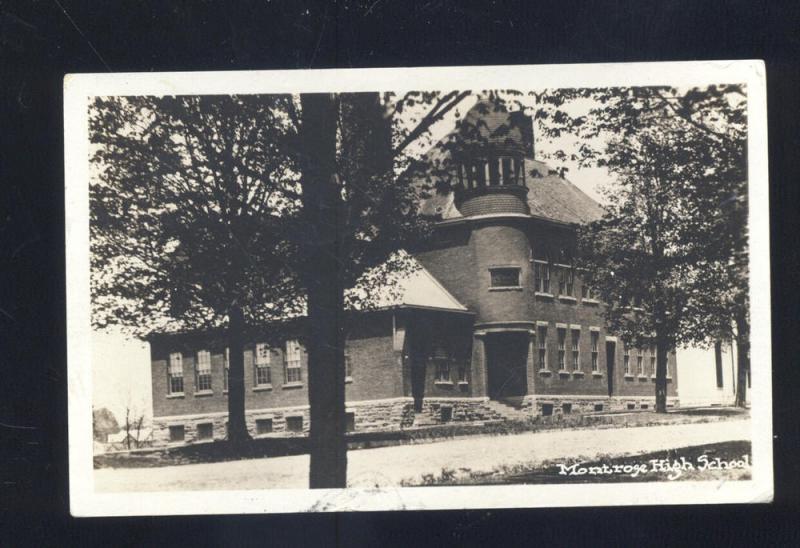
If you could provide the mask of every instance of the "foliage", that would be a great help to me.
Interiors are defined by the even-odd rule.
[[[92,415],[93,417],[93,436],[95,440],[103,440],[110,434],[115,434],[120,431],[120,427],[115,417],[111,411],[104,407],[97,409],[93,409]]]

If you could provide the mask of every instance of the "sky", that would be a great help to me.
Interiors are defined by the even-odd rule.
[[[105,407],[112,411],[120,423],[124,420],[126,408],[130,408],[133,414],[143,414],[148,421],[152,415],[152,399],[149,352],[149,344],[127,337],[118,330],[94,331],[92,337],[93,402],[95,408]],[[565,177],[588,195],[600,203],[604,201],[599,189],[613,181],[612,177],[605,168],[581,168],[574,162],[563,162],[558,165],[569,168]],[[409,151],[412,156],[422,154],[433,144],[443,137],[453,128],[455,121],[455,111],[451,111],[445,118],[430,129],[430,137],[414,150]],[[709,362],[707,354],[699,352],[687,354],[683,365],[679,357],[679,375],[685,376],[700,368],[691,365]],[[551,143],[537,141],[534,135],[537,158],[568,145],[566,140]],[[465,100],[457,109],[463,115],[478,99],[474,96]],[[713,354],[710,362],[713,368]],[[709,382],[703,379],[702,384]]]

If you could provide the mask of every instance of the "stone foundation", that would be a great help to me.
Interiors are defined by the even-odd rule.
[[[618,396],[611,397],[595,396],[546,395],[527,395],[523,400],[521,408],[533,415],[582,414],[608,412],[641,411],[655,410],[655,397],[631,396],[632,397]],[[679,407],[678,397],[667,398],[667,408]]]
[[[415,424],[419,426],[441,424],[451,422],[480,422],[490,420],[501,420],[505,417],[487,405],[488,398],[424,398],[421,412],[416,413]]]
[[[180,445],[227,439],[228,412],[166,417],[156,417],[153,421],[153,440],[155,446]],[[409,397],[383,400],[346,403],[346,413],[351,414],[355,431],[376,431],[397,430],[411,426],[414,422],[413,400]],[[254,437],[308,435],[310,422],[308,405],[298,407],[252,410],[246,410],[245,418],[249,434]],[[182,440],[170,440],[170,426],[183,428],[184,435]],[[211,437],[201,437],[202,425],[210,424]]]

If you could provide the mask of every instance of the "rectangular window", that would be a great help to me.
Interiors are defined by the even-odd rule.
[[[519,287],[520,283],[519,281],[520,269],[515,267],[508,268],[490,268],[490,281],[491,287],[497,288],[498,287]]]
[[[352,379],[352,373],[353,375],[352,366],[352,361],[349,354],[345,353],[344,357],[345,365],[345,374],[346,378],[351,379]]]
[[[550,293],[550,268],[549,264],[541,262],[534,262],[535,292],[546,293]]]
[[[225,348],[224,358],[223,377],[223,389],[226,393],[229,388],[229,377],[230,359],[230,355],[229,348]]]
[[[210,352],[206,351],[197,351],[196,376],[196,392],[209,391],[212,389],[211,378],[211,357]]]
[[[345,427],[347,432],[355,431],[355,412],[347,412],[345,415]]]
[[[547,368],[546,350],[547,336],[547,327],[543,326],[539,326],[537,331],[538,357],[538,364],[539,370],[546,370]]]
[[[292,416],[290,417],[286,417],[286,429],[291,432],[303,432],[303,416]]]
[[[286,343],[285,378],[285,383],[294,383],[302,381],[301,368],[301,348],[299,342],[296,340],[288,340]]]
[[[558,366],[560,372],[566,370],[565,363],[565,349],[566,329],[562,328],[558,328],[557,332],[558,342]]]
[[[579,343],[580,345],[580,330],[572,329],[572,367],[574,371],[580,370]]]
[[[574,273],[573,269],[569,268],[562,268],[559,279],[559,295],[569,296],[573,296],[574,288]]]
[[[174,425],[169,427],[169,438],[171,442],[182,441],[185,439],[185,427],[182,425]]]
[[[213,423],[202,423],[197,425],[197,439],[201,440],[212,439],[213,437]]]
[[[651,375],[655,377],[656,373],[657,355],[656,346],[650,346],[650,365]]]
[[[183,380],[182,353],[172,353],[169,355],[168,378],[168,394],[180,394],[184,393]]]
[[[641,348],[637,348],[636,354],[637,374],[640,376],[644,376],[645,373],[644,368],[643,357]]]
[[[624,343],[624,353],[623,357],[624,367],[624,374],[629,377],[631,374],[630,355],[630,351],[628,343]]]
[[[593,372],[599,372],[599,365],[598,361],[599,353],[599,332],[595,331],[591,331],[591,367]]]
[[[256,434],[261,435],[271,433],[273,430],[273,420],[270,418],[266,419],[256,419],[255,423],[256,425]]]
[[[435,361],[435,367],[436,381],[443,382],[451,382],[450,359],[438,358]]]
[[[459,362],[458,373],[458,379],[459,383],[469,383],[468,374],[469,368],[467,363],[463,360]]]
[[[254,365],[255,369],[255,385],[260,386],[271,385],[271,350],[265,343],[260,343],[256,344],[255,351]]]

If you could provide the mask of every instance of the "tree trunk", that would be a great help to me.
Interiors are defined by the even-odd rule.
[[[749,321],[748,323],[745,310],[741,313],[736,315],[736,326],[737,334],[736,338],[737,354],[737,379],[735,399],[735,405],[742,408],[746,407],[747,386],[750,364]]]
[[[336,146],[338,111],[335,96],[328,94],[301,94],[302,122],[301,132],[303,173],[301,181],[305,232],[303,278],[307,292],[308,328],[306,346],[308,354],[308,383],[310,423],[310,459],[309,482],[310,488],[346,488],[345,388],[343,320],[342,316],[344,297],[341,246],[341,235],[344,210],[339,186],[336,177]]]
[[[227,333],[229,353],[228,390],[228,441],[235,447],[240,446],[251,439],[246,424],[245,413],[244,336],[244,315],[240,306],[233,306],[229,313],[229,323]]]
[[[656,350],[657,350],[656,363],[656,379],[655,386],[656,408],[656,413],[667,413],[667,381],[666,376],[667,372],[669,345],[665,342],[665,338],[657,335]]]

